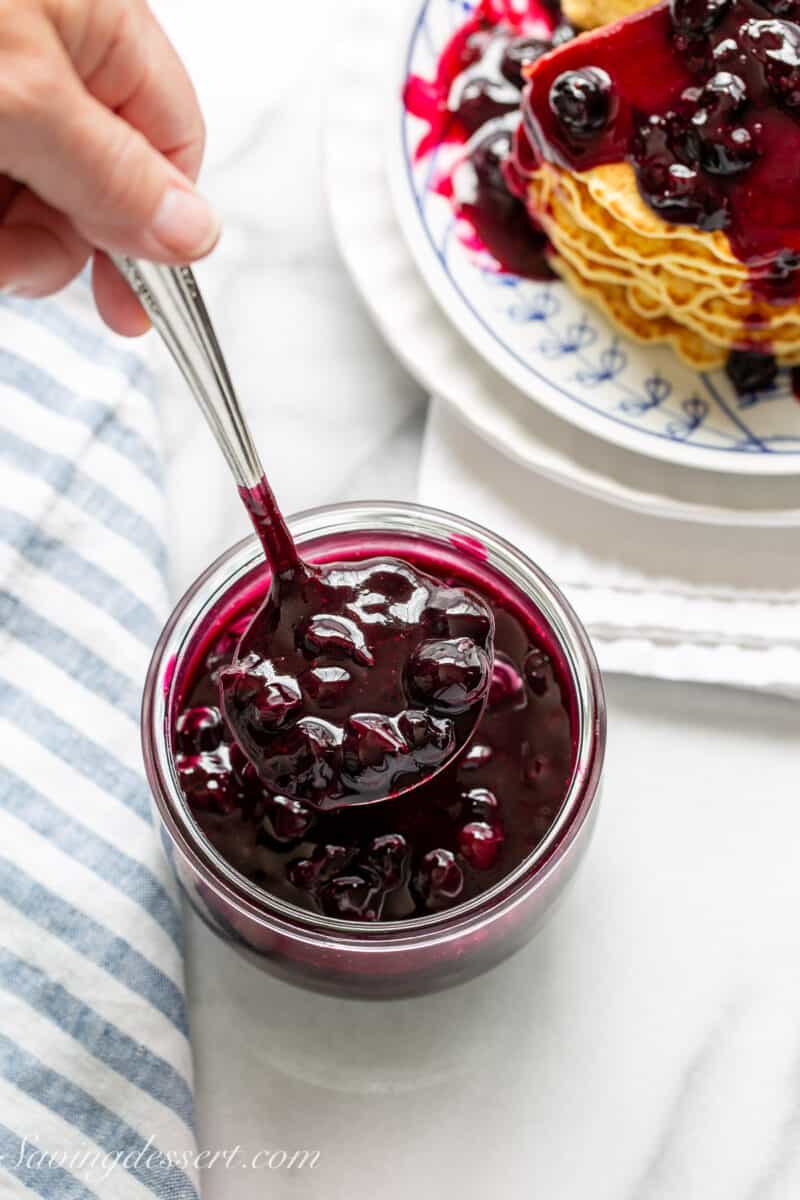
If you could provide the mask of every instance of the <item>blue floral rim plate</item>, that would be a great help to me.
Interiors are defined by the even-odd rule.
[[[723,372],[697,372],[682,362],[670,348],[639,345],[619,334],[598,310],[578,297],[563,282],[537,283],[495,269],[461,241],[450,203],[433,189],[437,168],[436,151],[417,163],[413,154],[426,127],[402,106],[402,85],[411,74],[432,78],[442,48],[473,6],[473,0],[413,0],[408,11],[389,109],[389,175],[399,220],[420,271],[446,314],[477,352],[521,391],[571,423],[615,444],[681,465],[735,473],[762,474],[800,474],[800,404],[792,391],[788,371],[781,371],[773,388],[745,396],[737,395]]]

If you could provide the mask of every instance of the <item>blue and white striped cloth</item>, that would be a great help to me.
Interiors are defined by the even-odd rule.
[[[55,1200],[196,1198],[190,1050],[184,993],[179,901],[151,821],[140,757],[138,711],[147,661],[166,610],[163,509],[154,378],[137,350],[103,333],[84,279],[58,300],[32,303],[3,298],[0,304],[0,931],[0,1195],[39,1196]]]

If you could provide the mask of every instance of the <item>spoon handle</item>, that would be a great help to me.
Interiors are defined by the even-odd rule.
[[[263,478],[264,472],[246,420],[237,398],[225,360],[193,272],[188,266],[170,267],[113,255],[113,261],[139,300],[185,378],[229,465],[238,485],[249,490],[255,488]]]

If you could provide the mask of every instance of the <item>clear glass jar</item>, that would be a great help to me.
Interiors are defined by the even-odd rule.
[[[605,746],[605,701],[598,666],[584,629],[556,586],[514,546],[458,516],[418,506],[375,502],[332,506],[301,513],[288,520],[293,534],[309,561],[366,557],[380,552],[402,556],[404,541],[419,562],[420,548],[430,549],[432,563],[451,562],[500,579],[532,608],[560,658],[574,693],[575,763],[566,797],[546,837],[512,873],[472,901],[420,918],[382,923],[342,921],[301,909],[269,895],[226,863],[198,827],[180,790],[171,749],[176,700],[198,645],[230,601],[263,580],[264,560],[255,536],[242,541],[225,553],[190,587],[173,612],[154,651],[143,697],[142,732],[145,764],[167,854],[193,908],[210,927],[259,966],[286,979],[319,990],[359,996],[383,997],[423,993],[467,979],[499,962],[530,939],[572,875],[587,846],[596,810]]]

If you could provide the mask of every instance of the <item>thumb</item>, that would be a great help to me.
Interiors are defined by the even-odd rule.
[[[60,83],[64,93],[54,105],[52,94],[42,106],[30,102],[4,122],[6,133],[11,133],[15,142],[13,174],[53,207],[66,214],[86,241],[100,249],[165,262],[188,262],[208,254],[219,238],[220,222],[210,206],[188,180],[132,126],[96,101],[73,75]]]

